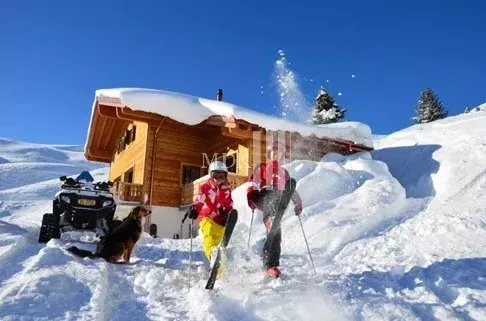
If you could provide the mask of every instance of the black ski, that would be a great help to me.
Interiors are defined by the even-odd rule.
[[[224,251],[228,244],[235,226],[238,218],[238,214],[236,210],[232,210],[230,213],[226,223],[224,234],[221,242],[217,249],[217,252],[215,262],[211,270],[210,275],[205,288],[208,289],[213,289],[216,281],[216,279],[220,265],[221,256],[222,251]]]

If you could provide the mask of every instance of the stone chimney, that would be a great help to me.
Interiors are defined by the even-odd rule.
[[[223,99],[223,91],[222,89],[218,89],[217,92],[217,98],[216,96],[217,101],[222,101]]]

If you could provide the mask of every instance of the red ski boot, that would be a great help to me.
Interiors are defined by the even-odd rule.
[[[277,278],[281,275],[281,271],[276,267],[271,267],[267,269],[265,273],[266,275],[272,277]]]

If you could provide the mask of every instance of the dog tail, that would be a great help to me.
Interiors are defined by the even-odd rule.
[[[93,259],[99,257],[96,254],[86,250],[80,249],[75,246],[68,248],[67,251],[73,253],[73,254],[84,258],[87,257]]]

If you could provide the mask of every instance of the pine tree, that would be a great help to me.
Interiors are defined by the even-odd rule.
[[[419,100],[416,107],[416,116],[411,118],[418,124],[427,123],[440,119],[447,117],[448,113],[444,108],[442,103],[434,92],[429,88],[427,88],[421,91]]]
[[[316,125],[323,124],[335,123],[344,118],[346,110],[336,104],[333,98],[325,89],[321,87],[315,100],[315,106],[312,115],[311,123]]]

